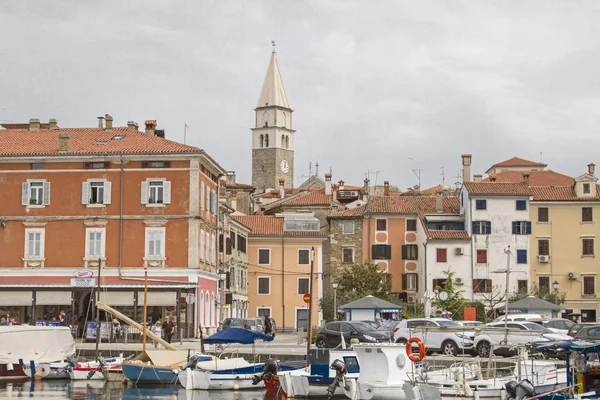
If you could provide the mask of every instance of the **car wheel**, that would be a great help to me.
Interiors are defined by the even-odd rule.
[[[318,338],[316,342],[316,346],[319,348],[326,348],[327,346],[326,341],[324,339],[320,338]]]
[[[490,355],[491,347],[490,343],[486,341],[481,341],[477,346],[477,354],[482,358],[488,358]]]
[[[396,343],[401,344],[406,344],[407,340],[406,338],[400,338],[396,340]]]
[[[442,351],[444,355],[452,356],[456,356],[458,353],[458,349],[457,344],[450,340],[445,342],[442,345]]]

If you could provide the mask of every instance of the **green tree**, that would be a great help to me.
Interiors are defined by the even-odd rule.
[[[466,304],[466,300],[463,296],[464,291],[456,288],[454,281],[455,272],[454,272],[449,269],[443,272],[447,279],[445,280],[434,288],[438,292],[442,290],[448,292],[448,301],[442,302],[437,295],[431,304],[440,310],[444,309],[452,312],[453,319],[463,319],[464,313],[464,308]]]
[[[552,303],[561,305],[565,303],[566,297],[566,292],[561,292],[557,293],[551,289],[539,288],[534,281],[531,285],[529,292],[525,291],[521,291],[512,293],[509,297],[509,303],[525,298],[531,295]]]

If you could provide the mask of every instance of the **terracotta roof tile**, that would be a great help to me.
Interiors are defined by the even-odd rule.
[[[175,153],[201,153],[202,149],[168,140],[124,127],[118,127],[109,131],[99,128],[63,128],[51,130],[30,131],[26,129],[0,129],[0,155],[7,156],[88,154],[120,154]],[[59,153],[58,136],[61,132],[69,134],[69,151],[65,153]],[[113,140],[115,136],[122,136],[121,140]]]
[[[600,185],[597,185],[596,197],[586,198],[578,198],[576,195],[575,190],[573,186],[553,187],[532,187],[534,195],[534,201],[584,201],[582,202],[591,201],[596,201],[600,200]]]
[[[529,186],[572,186],[575,182],[573,178],[550,170],[545,170],[543,171],[529,171],[530,176],[529,181]],[[523,172],[517,171],[504,171],[492,175],[480,181],[481,182],[491,182],[491,178],[494,178],[496,183],[516,182],[523,182]]]
[[[494,164],[492,167],[531,167],[542,166],[544,167],[548,165],[546,164],[534,162],[517,157],[514,157],[507,160]]]
[[[444,239],[465,240],[469,240],[470,238],[467,232],[465,231],[440,230],[428,230],[428,237],[432,239]]]
[[[529,187],[523,183],[505,182],[465,182],[464,185],[471,196],[472,195],[488,195],[511,196],[523,196],[532,195],[533,193]]]
[[[311,190],[299,193],[297,196],[290,197],[289,199],[284,199],[278,204],[288,206],[300,206],[323,205],[328,205],[332,203],[332,199],[330,195],[326,195],[324,189],[318,189],[316,190]]]
[[[388,213],[411,214],[436,214],[436,196],[382,196],[380,197],[371,197],[366,209],[366,213]],[[443,196],[443,214],[454,214],[459,212],[459,202],[457,196]]]
[[[237,215],[233,215],[233,218],[252,230],[252,235],[257,236],[282,236],[305,237],[326,237],[326,234],[319,231],[313,232],[308,231],[294,232],[284,231],[283,226],[284,218],[280,217],[260,215],[245,216]]]
[[[363,218],[367,205],[365,204],[351,209],[347,209],[342,211],[333,212],[328,215],[328,219],[352,219]]]

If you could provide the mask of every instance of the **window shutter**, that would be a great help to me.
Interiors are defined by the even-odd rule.
[[[111,204],[112,182],[105,182],[104,185],[104,204]]]
[[[219,234],[219,244],[218,249],[219,253],[222,253],[224,251],[223,234]]]
[[[473,291],[474,293],[478,293],[479,292],[478,289],[478,279],[473,279]]]
[[[479,233],[477,229],[477,221],[472,221],[472,234],[477,234]]]
[[[402,275],[402,290],[405,291],[407,290],[407,275],[408,274],[404,273]]]
[[[391,260],[391,245],[385,245],[385,257],[387,260]]]
[[[207,185],[206,190],[206,211],[210,211],[210,189]]]
[[[217,205],[217,195],[216,191],[214,191],[212,192],[213,202],[213,214],[216,215],[217,215],[217,210],[218,212]]]
[[[232,253],[232,243],[233,243],[230,237],[227,237],[226,240],[226,253],[227,255],[231,255]]]
[[[418,292],[419,288],[419,278],[418,274],[415,273],[414,275],[415,277],[415,291]]]
[[[201,182],[200,199],[200,210],[202,211],[204,210],[205,198],[205,187],[204,182]]]
[[[141,184],[141,204],[148,204],[149,191],[148,182],[146,181],[142,181]]]
[[[372,245],[372,254],[371,259],[376,259],[378,258],[377,251],[377,247],[376,245]]]
[[[231,286],[231,274],[228,270],[228,272],[226,272],[226,287],[228,290]]]
[[[491,221],[486,221],[486,232],[487,234],[491,234],[492,233],[491,226]]]
[[[512,234],[518,234],[517,228],[518,224],[518,222],[517,221],[512,221]]]
[[[85,205],[89,204],[90,190],[90,186],[89,182],[82,182],[82,204]]]
[[[407,245],[402,245],[402,259],[405,260],[406,260],[408,255],[407,254]]]
[[[50,205],[50,182],[44,182],[43,187],[43,192],[44,190],[43,197],[44,195],[43,204],[46,205]]]
[[[526,224],[526,233],[527,235],[531,235],[531,222],[528,221]]]
[[[166,204],[171,204],[171,182],[169,181],[164,181],[164,188],[163,203]]]
[[[27,182],[23,182],[22,185],[22,205],[26,205],[25,206],[29,204],[29,183]]]
[[[486,292],[488,293],[492,292],[492,281],[491,279],[487,279],[486,282]]]

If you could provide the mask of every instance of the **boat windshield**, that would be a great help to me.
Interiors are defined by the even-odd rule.
[[[455,321],[449,320],[437,320],[436,322],[441,326],[462,326],[461,324]]]
[[[536,331],[541,332],[545,334],[549,334],[553,333],[551,330],[535,323],[523,323],[522,325],[528,330]]]
[[[367,323],[361,322],[353,322],[351,325],[357,330],[360,332],[372,331],[376,331],[378,330],[371,325]]]

